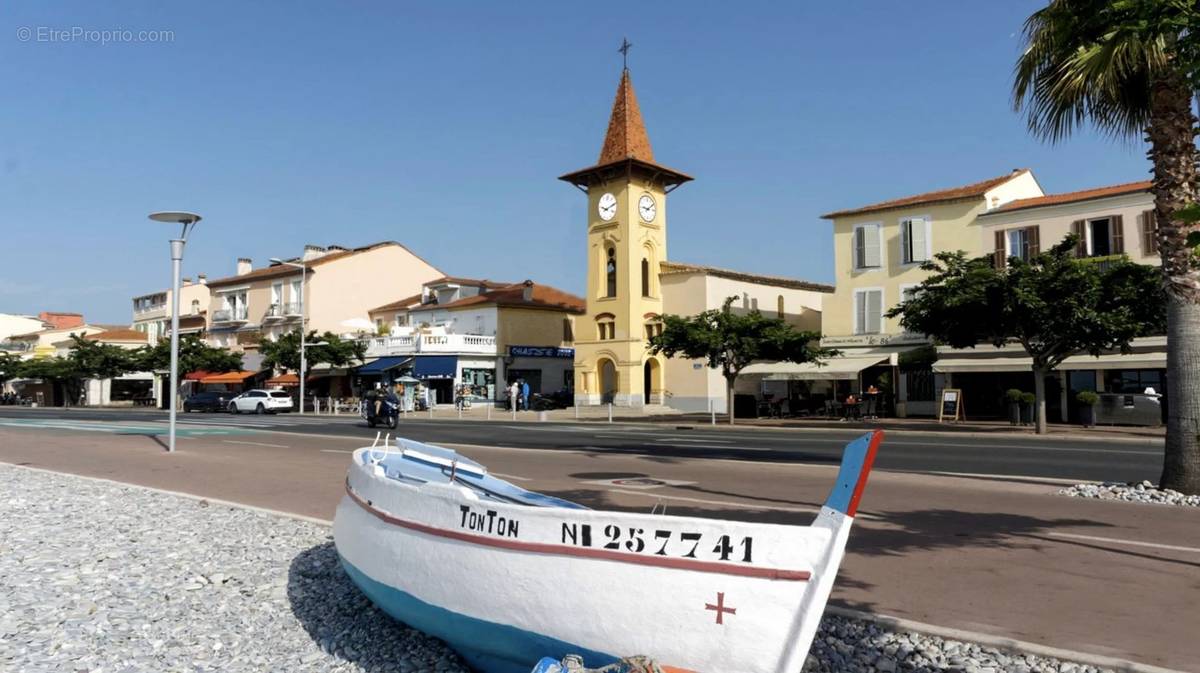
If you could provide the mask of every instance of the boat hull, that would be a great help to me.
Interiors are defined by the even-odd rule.
[[[811,526],[787,526],[684,517],[527,506],[482,498],[474,491],[453,483],[410,483],[386,476],[357,451],[333,525],[336,547],[349,576],[379,607],[400,621],[449,643],[474,669],[488,673],[528,673],[541,658],[580,654],[589,667],[601,667],[625,656],[645,655],[676,671],[759,673],[800,673],[832,585],[865,477],[839,475],[839,487]]]

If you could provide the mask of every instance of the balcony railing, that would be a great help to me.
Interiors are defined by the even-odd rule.
[[[281,319],[291,317],[296,317],[300,315],[300,306],[298,302],[290,302],[288,303],[278,303],[270,305],[264,315],[264,319]]]
[[[243,306],[233,309],[222,309],[218,310],[213,313],[213,322],[245,322],[248,317],[247,308]]]
[[[367,339],[367,355],[373,357],[427,353],[440,354],[458,354],[497,355],[496,336],[453,334],[448,335],[404,335],[375,337]]]
[[[0,344],[0,351],[19,352],[25,352],[31,350],[33,344],[29,342],[17,341],[2,341]]]

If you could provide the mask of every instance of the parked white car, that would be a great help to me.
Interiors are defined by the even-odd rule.
[[[244,412],[261,414],[266,413],[289,412],[293,410],[293,402],[288,392],[281,390],[273,390],[254,389],[245,392],[233,398],[227,406],[230,413],[240,413]]]

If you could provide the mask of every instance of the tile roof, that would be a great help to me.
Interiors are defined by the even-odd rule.
[[[1073,203],[1095,199],[1141,192],[1149,192],[1152,186],[1152,181],[1140,181],[1102,187],[1017,200],[1008,203],[988,213],[992,214],[1045,206]]]
[[[409,308],[421,304],[422,294],[417,294],[375,308],[369,309],[368,313],[384,312]]]
[[[246,274],[230,276],[208,281],[208,286],[212,287],[219,286],[234,285],[256,280],[296,275],[301,273],[301,269],[283,264],[272,264],[272,265],[253,270]],[[311,272],[314,267],[336,260],[387,246],[397,246],[407,251],[415,257],[422,259],[405,246],[395,241],[383,241],[348,250],[338,250],[310,260],[306,264]],[[286,261],[299,262],[298,258]]]
[[[981,198],[990,190],[1020,175],[1029,172],[1029,169],[1017,169],[1007,174],[967,185],[933,191],[911,196],[894,199],[860,207],[832,212],[821,215],[821,219],[832,219],[845,216],[868,213],[915,205],[957,201]]]
[[[112,342],[148,342],[148,338],[147,334],[138,330],[126,328],[112,329],[87,335],[83,338],[89,341]]]
[[[426,283],[426,286],[447,283],[483,287],[495,289],[512,285],[512,282],[507,282],[493,281],[485,279],[474,279],[462,277],[445,276]]]
[[[542,309],[559,310],[580,314],[586,312],[586,304],[583,298],[577,296],[547,285],[527,282],[516,283],[444,304],[431,304],[420,309],[447,309],[492,304],[499,306]],[[532,284],[532,296],[528,301],[524,297],[525,283]]]
[[[835,288],[831,285],[777,276],[747,273],[707,266],[666,261],[660,263],[660,273],[666,275],[692,273],[698,273],[756,284],[827,293],[835,292]]]
[[[631,79],[629,69],[624,69],[614,100],[608,126],[597,164],[601,165],[620,160],[630,158],[652,163],[654,159],[649,139],[643,122]]]

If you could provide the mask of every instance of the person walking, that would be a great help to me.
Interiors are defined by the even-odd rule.
[[[517,381],[513,380],[509,387],[509,404],[511,410],[519,410],[519,398],[520,388]]]
[[[527,381],[522,380],[521,385],[521,394],[524,410],[529,410],[530,406],[530,387]]]

